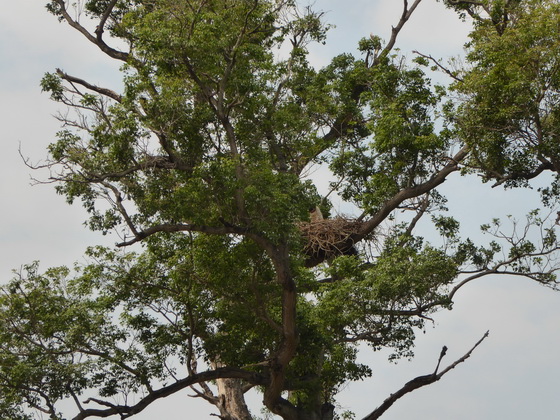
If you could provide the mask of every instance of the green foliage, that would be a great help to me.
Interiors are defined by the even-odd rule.
[[[559,152],[557,139],[558,125],[560,74],[558,70],[560,14],[559,5],[554,1],[519,1],[510,3],[506,12],[503,2],[494,2],[494,10],[499,14],[507,13],[507,21],[497,28],[496,19],[481,20],[471,35],[467,58],[472,67],[466,71],[461,81],[455,84],[455,88],[464,98],[454,118],[458,121],[459,133],[473,149],[472,162],[474,166],[482,167],[488,179],[495,179],[513,186],[523,184],[524,180],[535,176],[543,169],[558,171],[556,164]]]
[[[354,77],[366,78],[371,87],[361,95],[368,109],[366,130],[362,134],[372,134],[371,140],[366,142],[357,140],[341,144],[341,149],[331,163],[331,168],[334,173],[344,178],[345,182],[341,192],[344,199],[353,201],[360,206],[373,212],[390,197],[403,188],[412,187],[425,180],[432,172],[432,166],[438,162],[440,151],[447,147],[447,142],[434,131],[434,112],[440,96],[430,88],[430,82],[419,68],[407,68],[400,58],[395,57],[371,69],[364,69],[358,60],[352,70]]]
[[[88,39],[111,57],[122,61],[123,85],[119,95],[58,71],[44,76],[40,86],[55,100],[78,111],[49,148],[49,160],[57,190],[71,203],[79,199],[89,213],[88,227],[106,233],[115,229],[124,237],[120,247],[142,242],[136,253],[106,248],[90,248],[87,265],[39,272],[37,264],[29,265],[2,289],[0,297],[0,418],[27,419],[28,407],[59,419],[58,402],[65,400],[82,401],[91,394],[102,408],[90,415],[130,417],[154,398],[183,389],[185,377],[192,379],[198,393],[216,404],[224,399],[210,395],[210,380],[235,379],[243,387],[260,387],[268,410],[287,419],[320,418],[346,384],[372,375],[372,369],[359,361],[359,343],[392,350],[391,360],[413,356],[415,335],[434,311],[451,308],[456,290],[476,278],[499,272],[526,276],[553,288],[557,286],[552,253],[558,249],[556,231],[536,211],[529,214],[524,227],[511,218],[512,233],[506,234],[499,218],[481,228],[493,238],[484,246],[462,238],[459,221],[446,213],[446,200],[436,189],[464,161],[487,177],[516,186],[547,168],[557,171],[559,5],[553,1],[443,1],[447,6],[473,17],[475,24],[468,46],[469,69],[450,72],[456,81],[451,87],[461,102],[451,103],[443,86],[433,86],[424,69],[431,61],[422,56],[410,63],[392,49],[394,43],[373,35],[358,42],[359,58],[341,53],[323,68],[314,68],[308,60],[308,43],[324,43],[329,26],[322,23],[322,13],[298,8],[295,1],[246,0],[88,0],[83,4],[86,15],[100,24]],[[313,164],[332,170],[331,192],[354,206],[359,217],[310,223],[309,210],[319,206],[327,217],[335,207],[314,185],[322,180],[306,176]],[[413,232],[424,215],[431,217],[430,228],[444,243],[436,247]],[[79,29],[60,0],[47,2],[48,11]],[[546,204],[554,206],[560,188],[557,181],[541,191]],[[110,48],[104,30],[129,48],[125,53]],[[323,255],[309,250],[322,239],[331,250]],[[330,226],[333,236],[321,237],[320,226]],[[139,407],[128,402],[131,395],[139,396]],[[314,234],[302,235],[305,227],[316,227]],[[207,368],[216,376],[199,379]],[[349,412],[334,418],[353,418]]]
[[[334,262],[333,274],[345,279],[324,286],[318,293],[320,297],[318,306],[319,316],[327,326],[329,333],[339,336],[341,340],[358,340],[367,342],[376,349],[383,347],[392,347],[395,352],[393,358],[412,355],[411,349],[414,336],[414,328],[422,328],[424,319],[411,317],[414,311],[436,302],[440,305],[446,306],[446,287],[457,275],[457,266],[453,259],[442,252],[433,248],[397,247],[378,257],[375,263],[365,269],[359,269],[354,258],[341,257]]]
[[[99,300],[84,298],[74,293],[73,286],[66,281],[68,270],[64,268],[49,269],[43,276],[38,273],[36,263],[25,267],[23,272],[3,288],[0,300],[0,331],[2,350],[0,355],[1,383],[3,391],[3,404],[18,404],[21,408],[25,404],[32,407],[41,407],[43,403],[52,408],[57,401],[74,393],[78,394],[90,387],[104,387],[102,378],[111,374],[104,370],[96,360],[96,353],[101,353],[123,341],[127,335],[113,327],[107,316],[107,303]],[[87,356],[77,359],[74,353],[82,352]],[[94,342],[96,349],[90,348]]]
[[[64,89],[60,77],[55,74],[47,73],[42,79],[40,84],[43,91],[47,91],[51,93],[51,98],[56,101],[60,101],[63,96],[63,91]]]

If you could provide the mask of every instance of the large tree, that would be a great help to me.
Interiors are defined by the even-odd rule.
[[[546,171],[558,172],[558,111],[560,15],[557,1],[513,0],[447,1],[443,3],[474,22],[464,67],[447,65],[423,51],[412,64],[394,50],[398,35],[422,0],[402,1],[402,13],[386,41],[373,34],[359,41],[357,57],[342,53],[320,70],[308,63],[308,44],[326,41],[327,28],[320,13],[290,0],[97,0],[78,2],[53,0],[47,3],[48,10],[122,65],[122,87],[108,89],[61,69],[44,76],[42,88],[75,113],[61,113],[62,129],[49,150],[50,179],[69,202],[80,199],[90,215],[88,226],[102,232],[117,231],[123,239],[115,248],[89,248],[89,264],[40,272],[36,264],[29,265],[4,287],[0,300],[0,416],[13,419],[33,418],[34,410],[54,418],[132,417],[157,400],[187,388],[216,407],[222,419],[253,419],[243,397],[250,388],[259,389],[265,409],[287,420],[326,420],[343,417],[334,408],[341,385],[371,375],[371,368],[359,359],[358,344],[392,349],[394,358],[410,356],[416,333],[436,310],[450,308],[458,291],[474,279],[497,274],[521,275],[554,288],[558,246],[552,218],[532,212],[523,226],[514,221],[510,231],[495,218],[482,229],[495,239],[483,246],[458,236],[458,221],[447,214],[439,186],[461,169],[515,188]],[[484,337],[461,358],[444,367],[445,347],[434,371],[409,381],[365,417],[377,419],[404,394],[436,381],[467,358]],[[321,197],[308,170],[313,164],[332,177],[331,192]],[[449,76],[451,93],[430,83],[429,66]],[[418,223],[431,224],[439,239],[430,244],[414,232]],[[556,182],[542,192],[545,203],[553,207],[559,191]],[[348,206],[349,215],[335,215],[332,209],[333,196]],[[59,403],[73,403],[75,412],[60,414]]]

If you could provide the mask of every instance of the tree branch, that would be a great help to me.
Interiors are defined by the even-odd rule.
[[[196,232],[219,235],[234,234],[244,235],[248,233],[248,230],[240,227],[230,226],[215,227],[211,226],[190,224],[160,224],[148,228],[144,230],[138,231],[134,238],[117,244],[118,247],[122,247],[131,245],[159,232]]]
[[[102,35],[104,31],[104,27],[106,22],[110,15],[118,0],[112,0],[108,5],[106,9],[101,17],[98,25],[95,30],[95,32],[99,41],[102,41]]]
[[[418,222],[424,215],[427,210],[430,203],[429,196],[426,196],[423,200],[417,211],[417,213],[411,221],[403,235],[402,234],[403,238],[398,242],[398,246],[401,247],[405,245],[410,239],[413,231]]]
[[[122,96],[110,89],[100,87],[93,85],[88,82],[84,80],[67,74],[60,69],[56,69],[56,73],[63,79],[71,83],[76,83],[81,85],[90,90],[113,99],[120,103],[122,100]]]
[[[408,0],[404,0],[403,10],[400,19],[396,26],[392,27],[392,31],[390,40],[373,62],[371,66],[373,67],[379,63],[382,57],[386,57],[394,47],[398,36],[403,27],[422,0],[415,0],[413,4],[409,7],[408,4]],[[342,134],[351,122],[353,117],[351,114],[345,114],[338,117],[332,125],[328,133],[323,136],[322,141],[325,144],[330,144],[337,139],[342,136]],[[360,84],[355,86],[351,95],[352,100],[358,102],[362,93],[369,87],[365,84]],[[312,160],[312,157],[306,160],[301,166],[301,170],[307,163]]]
[[[547,161],[541,163],[538,167],[531,171],[519,172],[514,172],[510,174],[503,176],[498,174],[496,182],[491,187],[496,187],[508,181],[513,180],[529,180],[535,178],[546,170],[556,171],[553,164]]]
[[[379,418],[399,399],[408,393],[424,386],[429,385],[439,380],[452,369],[469,358],[472,353],[489,335],[489,331],[487,331],[479,341],[463,356],[454,362],[439,373],[436,372],[442,359],[446,352],[447,348],[444,346],[440,355],[436,369],[434,373],[417,377],[408,382],[400,389],[385,400],[382,405],[363,418],[363,420],[375,420]]]
[[[126,419],[141,412],[152,403],[158,399],[166,397],[195,384],[223,378],[227,378],[242,379],[250,383],[257,385],[266,385],[266,378],[262,375],[255,373],[233,368],[224,367],[213,370],[195,374],[152,392],[142,399],[135,405],[114,405],[94,399],[85,400],[87,401],[94,401],[101,405],[109,406],[109,408],[103,409],[85,409],[72,419],[75,420],[83,420],[90,417],[104,418],[119,414],[121,419]]]
[[[409,9],[408,4],[408,0],[403,0],[403,10],[400,19],[398,23],[395,27],[392,27],[392,31],[390,40],[380,54],[376,61],[378,62],[381,57],[387,56],[394,46],[396,42],[399,33],[402,29],[405,24],[410,18],[412,14],[422,0],[415,0]]]
[[[296,291],[296,285],[291,270],[291,262],[288,247],[284,245],[267,251],[274,265],[278,282],[282,288],[282,320],[281,324],[282,332],[282,337],[279,347],[270,363],[270,380],[265,389],[263,399],[266,406],[274,413],[286,418],[294,418],[294,412],[295,407],[281,396],[284,389],[287,369],[289,364],[295,356],[299,339],[296,316],[296,309],[298,294]]]
[[[123,61],[127,61],[129,57],[128,53],[117,50],[107,45],[101,37],[102,29],[98,32],[99,26],[96,30],[97,36],[93,36],[88,30],[71,17],[66,8],[65,0],[54,0],[59,7],[59,11],[65,21],[72,27],[78,31],[83,35],[91,42],[99,47],[99,49],[112,58],[114,58]],[[111,11],[113,6],[109,5],[108,10]],[[114,0],[111,3],[116,3]]]
[[[163,156],[146,155],[145,158],[138,162],[134,165],[122,170],[114,172],[96,173],[88,173],[84,175],[86,181],[94,183],[102,183],[106,180],[119,180],[138,171],[145,171],[155,169],[159,169],[170,170],[175,169],[187,171],[193,168],[176,162],[171,157]],[[33,165],[32,169],[36,169],[37,167]],[[66,181],[63,179],[57,179],[61,181]]]
[[[459,163],[467,156],[469,149],[465,146],[452,158],[450,162],[431,178],[427,181],[416,186],[403,189],[384,204],[379,211],[363,224],[359,232],[352,237],[354,243],[362,239],[370,233],[394,210],[404,201],[411,198],[417,197],[432,190],[444,182],[449,174],[459,169]]]
[[[459,77],[454,73],[452,71],[445,67],[437,60],[432,56],[423,54],[418,51],[414,50],[413,53],[418,55],[428,60],[429,60],[445,73],[451,77],[453,79],[459,82],[463,82],[463,79]]]

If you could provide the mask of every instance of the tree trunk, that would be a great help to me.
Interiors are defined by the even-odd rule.
[[[218,390],[218,394],[215,403],[220,413],[219,418],[223,420],[253,420],[244,398],[244,387],[243,382],[239,379],[226,378],[222,379],[217,379],[216,383]],[[212,362],[212,367],[215,368],[221,367],[223,365],[218,361]]]
[[[218,401],[216,405],[220,412],[220,418],[223,420],[253,420],[244,398],[243,385],[242,380],[228,378],[226,379],[219,379],[216,381],[218,390]]]

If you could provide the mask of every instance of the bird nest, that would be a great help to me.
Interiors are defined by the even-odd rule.
[[[358,233],[361,223],[357,220],[338,216],[337,218],[319,220],[301,223],[299,229],[306,240],[305,253],[311,257],[316,257],[321,256],[325,258],[330,258],[341,255],[353,254],[357,251],[353,248],[354,243],[352,238],[354,234]]]

